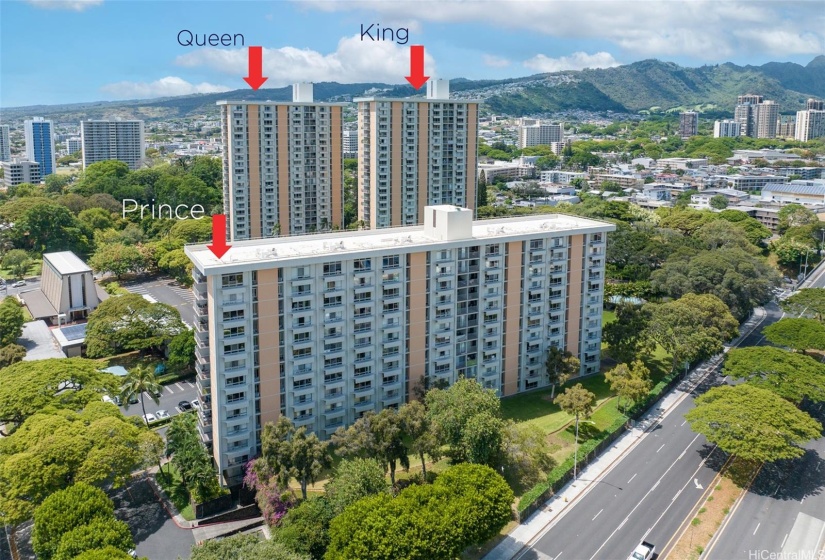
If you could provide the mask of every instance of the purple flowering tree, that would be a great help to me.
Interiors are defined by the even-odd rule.
[[[255,459],[247,463],[244,485],[256,493],[256,501],[261,511],[265,521],[270,526],[277,526],[286,513],[296,504],[296,497],[290,489],[282,489],[278,484],[277,477],[271,475],[268,471],[265,462],[259,459]]]

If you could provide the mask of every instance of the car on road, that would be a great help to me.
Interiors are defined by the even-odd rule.
[[[26,286],[26,282],[21,280],[22,281],[18,281],[13,284],[12,285],[13,288],[17,288]]]
[[[156,421],[157,419],[154,414],[148,413],[147,414],[143,416],[144,421],[148,424],[147,425],[151,423]]]
[[[169,413],[165,410],[159,410],[155,412],[155,415],[158,420],[168,418],[170,417]]]
[[[192,407],[199,410],[201,408],[201,404],[199,400],[197,399],[196,399],[192,401],[191,402]]]
[[[643,540],[636,548],[628,559],[629,560],[652,560],[654,553],[655,549],[654,545],[648,542]]]
[[[181,412],[185,412],[191,410],[192,410],[192,404],[189,402],[184,400],[178,403],[178,407]]]

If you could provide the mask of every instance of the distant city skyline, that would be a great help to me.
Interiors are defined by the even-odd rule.
[[[402,84],[409,69],[409,45],[424,44],[427,52],[426,75],[443,78],[500,79],[553,71],[611,67],[653,57],[691,67],[728,62],[758,65],[774,60],[804,64],[825,51],[825,17],[813,1],[637,2],[536,2],[499,0],[482,2],[343,1],[247,2],[148,2],[101,0],[7,0],[0,5],[0,107],[132,99],[227,91],[245,87],[247,46],[263,45],[265,88],[286,86],[296,81],[379,82]],[[243,35],[243,45],[180,46],[177,36],[182,29],[197,35]],[[408,29],[406,43],[373,40],[375,31],[361,39],[361,31],[374,24],[384,30]],[[31,29],[37,28],[38,48],[31,47]],[[121,26],[115,22],[128,22],[128,32]]]

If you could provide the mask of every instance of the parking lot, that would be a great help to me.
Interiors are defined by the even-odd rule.
[[[197,390],[193,380],[186,380],[163,386],[163,392],[159,398],[160,404],[156,404],[147,393],[142,394],[147,414],[153,414],[159,410],[165,410],[171,416],[179,415],[178,403],[182,401],[190,402],[198,398],[197,394]],[[143,413],[140,402],[129,405],[128,409],[123,406],[120,407],[124,415],[129,416],[141,416]]]
[[[182,319],[188,326],[193,327],[195,318],[193,306],[194,297],[190,289],[178,285],[173,279],[166,277],[149,277],[125,282],[120,285],[132,293],[148,296],[156,302],[168,304],[179,311]]]

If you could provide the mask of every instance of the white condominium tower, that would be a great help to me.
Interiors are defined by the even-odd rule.
[[[519,126],[519,138],[518,147],[523,148],[540,145],[549,145],[563,142],[563,124],[554,124],[539,122],[531,124],[523,124]]]
[[[353,100],[358,102],[358,183],[359,187],[358,218],[371,228],[422,224],[425,205],[450,204],[476,210],[478,102],[449,99],[449,82],[445,80],[429,80],[426,99],[361,98]]]
[[[130,169],[135,170],[140,168],[144,159],[144,122],[140,120],[90,120],[81,122],[81,140],[83,168],[98,162],[110,160],[116,160],[126,163]]]
[[[224,153],[223,164],[224,210],[228,217],[229,240],[239,240],[308,233],[343,227],[343,182],[342,115],[343,103],[319,103],[313,101],[313,86],[310,82],[293,85],[293,102],[220,101]]]
[[[775,138],[777,132],[778,104],[771,100],[764,100],[762,95],[747,94],[738,96],[734,119],[740,126],[740,135],[758,138]]]
[[[818,138],[825,137],[825,101],[814,99],[807,99],[806,110],[797,112],[796,117],[794,139],[805,142]]]
[[[572,216],[548,214],[472,222],[472,210],[449,206],[425,207],[423,226],[236,242],[220,261],[202,244],[184,248],[193,263],[197,382],[201,403],[198,427],[205,442],[210,443],[225,485],[239,484],[244,464],[259,452],[261,427],[283,415],[327,439],[339,426],[348,426],[366,412],[396,407],[414,397],[416,387],[439,380],[455,382],[462,374],[505,396],[548,385],[545,362],[549,346],[565,348],[581,360],[581,375],[599,371],[606,235],[615,225]]]

